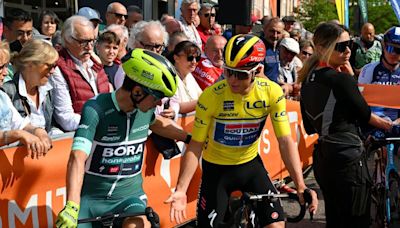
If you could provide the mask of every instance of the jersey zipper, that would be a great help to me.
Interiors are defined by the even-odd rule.
[[[117,178],[114,182],[110,190],[107,195],[107,198],[111,198],[113,191],[114,191],[118,181],[120,180],[120,176],[123,170],[123,164],[124,163],[120,164],[120,169]],[[130,126],[131,118],[131,113],[127,113],[127,124],[125,141],[126,143],[129,139]],[[127,146],[126,144],[125,147]]]

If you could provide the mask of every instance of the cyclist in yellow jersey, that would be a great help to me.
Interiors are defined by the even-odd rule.
[[[186,216],[186,192],[189,184],[197,167],[198,161],[202,154],[202,168],[203,172],[197,207],[197,227],[217,227],[224,219],[231,192],[238,190],[256,193],[267,193],[276,192],[258,154],[258,141],[268,115],[270,114],[275,133],[277,137],[282,158],[297,188],[300,199],[303,200],[303,193],[306,188],[302,174],[298,151],[291,137],[290,127],[286,113],[286,103],[282,89],[263,75],[263,67],[260,63],[264,60],[266,51],[263,43],[258,37],[251,35],[238,35],[231,38],[224,49],[225,62],[224,71],[225,79],[207,88],[200,97],[196,109],[196,114],[192,140],[181,161],[181,167],[176,190],[165,203],[171,203],[171,220],[181,223]],[[264,227],[284,227],[284,220],[282,208],[279,202],[263,205],[256,212],[260,224]],[[312,214],[316,211],[318,203],[316,193],[311,191],[313,201],[309,209]]]

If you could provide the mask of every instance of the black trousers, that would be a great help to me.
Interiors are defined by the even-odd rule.
[[[345,143],[338,144],[324,141],[320,141],[315,147],[313,157],[313,164],[314,174],[324,196],[326,219],[328,228],[342,228],[351,227],[349,228],[369,227],[370,223],[371,189],[371,179],[368,171],[363,145],[353,145]]]

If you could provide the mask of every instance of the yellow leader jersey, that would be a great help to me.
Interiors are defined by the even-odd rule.
[[[277,84],[265,78],[256,77],[250,92],[246,95],[232,93],[230,88],[226,80],[221,81],[205,89],[199,99],[196,108],[196,112],[192,138],[199,142],[204,142],[203,155],[203,159],[209,162],[222,165],[233,165],[245,163],[255,158],[258,153],[258,145],[259,137],[264,127],[268,114],[271,114],[271,118],[275,133],[277,137],[285,136],[291,134],[290,127],[286,112],[286,101],[281,87]]]

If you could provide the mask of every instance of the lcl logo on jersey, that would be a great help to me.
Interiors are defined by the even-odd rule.
[[[246,102],[246,108],[249,109],[267,108],[268,106],[265,100],[258,100],[260,101],[251,102],[253,103],[249,102]]]

